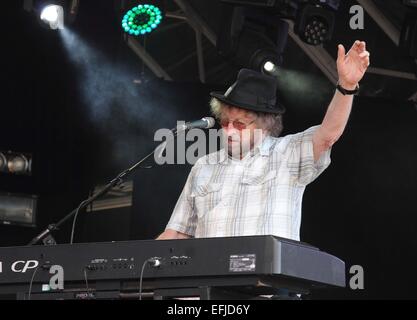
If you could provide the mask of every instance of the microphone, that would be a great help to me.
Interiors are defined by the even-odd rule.
[[[215,126],[215,122],[214,118],[210,117],[206,117],[202,119],[190,122],[188,122],[183,125],[178,126],[177,129],[178,132],[194,129],[200,128],[201,129],[209,129],[214,127]]]

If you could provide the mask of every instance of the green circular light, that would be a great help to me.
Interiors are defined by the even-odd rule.
[[[153,5],[146,4],[142,5],[142,4],[133,8],[127,12],[123,18],[122,23],[122,27],[124,31],[131,35],[137,35],[135,36],[144,35],[150,33],[158,27],[163,17],[160,9]]]

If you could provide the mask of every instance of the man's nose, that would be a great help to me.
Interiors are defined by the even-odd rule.
[[[236,133],[237,129],[233,126],[233,122],[229,122],[227,126],[227,127],[224,128],[225,132],[229,135],[234,134],[232,133]]]

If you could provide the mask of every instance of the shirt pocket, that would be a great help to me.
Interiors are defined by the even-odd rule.
[[[193,200],[194,204],[194,208],[196,213],[199,218],[202,218],[205,214],[213,209],[219,205],[221,201],[221,194],[222,184],[218,183],[210,183],[202,185],[196,185],[190,195]]]
[[[268,171],[264,173],[260,174],[247,174],[247,175],[243,177],[242,182],[243,185],[254,186],[263,186],[275,179],[277,176],[277,171],[275,170],[271,170],[273,171]]]

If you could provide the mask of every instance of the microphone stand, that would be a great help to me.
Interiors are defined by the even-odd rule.
[[[124,183],[126,178],[132,174],[136,169],[141,168],[140,165],[150,158],[163,146],[165,147],[167,143],[175,139],[181,132],[185,131],[185,127],[178,130],[179,129],[175,128],[171,130],[174,134],[174,139],[171,139],[164,142],[157,147],[153,151],[130,168],[126,170],[121,173],[115,178],[108,183],[102,190],[97,193],[81,203],[79,207],[71,212],[63,218],[58,222],[50,225],[43,231],[41,233],[31,240],[28,246],[36,245],[38,242],[51,235],[51,232],[54,231],[59,230],[59,227],[73,217],[77,215],[80,210],[89,206],[93,202],[106,194],[114,187],[119,186]]]

